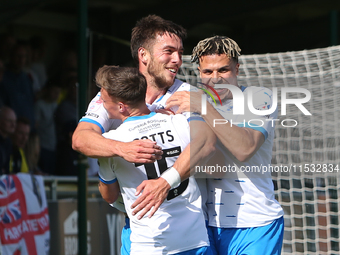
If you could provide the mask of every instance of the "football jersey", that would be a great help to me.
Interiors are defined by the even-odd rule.
[[[215,106],[216,110],[226,119],[234,125],[250,128],[261,132],[265,136],[265,141],[252,158],[246,162],[239,162],[219,141],[217,144],[217,149],[224,159],[224,165],[228,170],[222,178],[213,178],[207,179],[208,199],[207,203],[209,220],[209,225],[217,227],[232,228],[257,227],[266,225],[283,215],[283,210],[274,195],[274,189],[270,171],[263,171],[269,168],[271,162],[274,134],[274,121],[277,117],[277,110],[273,113],[269,115],[263,116],[256,115],[250,112],[246,104],[244,108],[245,112],[244,115],[233,115],[233,100],[228,100],[222,105]],[[253,105],[256,110],[266,109],[270,109],[272,104],[272,91],[266,88],[254,87],[241,87],[246,103],[249,95],[252,89]],[[209,166],[214,164],[218,161],[213,159],[209,162]]]
[[[131,254],[173,254],[209,245],[205,222],[201,207],[201,198],[198,186],[194,178],[190,177],[175,188],[170,190],[167,198],[151,218],[145,217],[139,220],[132,213],[131,205],[139,198],[135,195],[136,187],[140,185],[143,180],[153,179],[157,178],[167,169],[173,165],[179,155],[190,142],[189,127],[187,118],[183,115],[166,115],[152,112],[150,115],[129,117],[116,129],[104,134],[106,138],[117,140],[124,142],[129,142],[138,139],[149,139],[157,142],[163,149],[163,157],[154,163],[148,164],[136,164],[128,162],[119,157],[107,158],[103,158],[99,159],[100,166],[99,175],[101,181],[108,183],[114,182],[116,176],[119,183],[125,206],[126,211],[130,219],[131,233]]]
[[[96,96],[91,101],[85,114],[86,115],[81,118],[80,122],[87,122],[92,123],[96,125],[101,129],[102,133],[115,129],[122,123],[121,120],[115,119],[110,119],[106,110],[103,105],[102,101],[100,99],[100,92],[98,92]],[[175,78],[174,84],[169,88],[165,94],[156,100],[151,104],[147,104],[150,111],[154,111],[165,108],[166,102],[175,92],[180,91],[190,91],[192,90],[197,91],[197,89],[189,84]],[[203,196],[202,198],[206,201],[206,188],[205,181],[200,179],[198,183]],[[176,113],[178,107],[172,107],[171,110]],[[204,208],[205,214],[206,220],[207,218],[206,209],[205,205],[205,201],[203,207]],[[182,113],[188,117],[190,113]],[[194,115],[192,120],[196,119]]]
[[[84,116],[80,120],[80,122],[87,122],[95,124],[100,127],[103,133],[116,128],[121,124],[121,120],[114,119],[110,119],[106,110],[103,105],[102,101],[100,99],[100,92],[98,92],[96,96],[92,99]],[[189,84],[176,79],[174,83],[167,91],[164,95],[156,100],[151,104],[147,104],[150,111],[155,111],[159,109],[163,109],[168,98],[172,95],[177,91],[189,91],[191,86]],[[172,109],[174,112],[178,109]]]

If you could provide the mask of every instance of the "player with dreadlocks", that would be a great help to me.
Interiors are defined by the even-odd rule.
[[[210,81],[212,86],[217,83],[222,84],[230,84],[237,85],[237,78],[239,67],[238,58],[240,55],[241,50],[238,45],[235,41],[227,37],[217,36],[212,37],[204,39],[198,43],[196,47],[194,47],[191,60],[192,62],[196,62],[200,64],[199,60],[204,60],[204,64],[208,61],[222,68],[216,72],[213,72],[209,69],[202,69],[199,64],[199,68],[202,80],[208,80],[212,78]],[[217,90],[219,97],[223,100],[232,98],[232,95],[228,89],[221,89]],[[228,65],[224,65],[220,66],[218,62],[228,62]],[[236,75],[231,76],[221,75],[220,74],[225,74],[228,72]],[[217,62],[215,58],[220,61]]]
[[[213,37],[207,38],[199,42],[195,48],[193,49],[191,61],[194,62],[198,62],[200,57],[208,55],[217,54],[224,54],[231,58],[238,63],[238,58],[240,55],[241,50],[236,42],[230,38],[221,36],[217,36]]]
[[[192,61],[197,62],[203,86],[215,99],[219,99],[222,104],[210,102],[206,108],[207,114],[201,116],[212,129],[218,138],[217,153],[219,159],[223,158],[224,169],[232,169],[221,178],[207,179],[208,200],[207,201],[209,226],[208,230],[216,250],[216,254],[247,254],[266,255],[281,254],[284,227],[283,216],[283,211],[279,203],[275,200],[273,184],[270,171],[263,171],[270,168],[274,134],[274,121],[277,117],[277,110],[269,115],[261,115],[260,111],[270,108],[272,104],[272,93],[270,89],[259,87],[246,87],[238,85],[237,77],[239,72],[239,65],[238,60],[241,50],[235,41],[225,36],[216,36],[200,41],[193,50]],[[201,93],[177,92],[167,101],[167,107],[179,106],[178,112],[191,110],[193,112],[201,113]],[[246,102],[244,114],[240,115],[233,115],[234,102],[233,95],[234,91],[242,93],[244,99],[253,98],[253,107],[258,110],[256,115],[249,111]],[[229,84],[237,87],[228,89],[223,87],[214,89],[218,84]],[[213,158],[207,165],[216,165],[217,159]],[[216,119],[223,121],[223,125],[214,124]]]

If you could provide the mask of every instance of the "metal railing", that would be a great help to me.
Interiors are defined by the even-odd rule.
[[[44,176],[43,178],[44,180],[46,196],[48,200],[54,201],[59,199],[70,198],[77,198],[78,186],[78,176]],[[87,192],[88,198],[94,198],[101,197],[98,188],[98,177],[87,177]]]

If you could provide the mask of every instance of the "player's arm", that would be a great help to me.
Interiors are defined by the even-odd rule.
[[[118,182],[116,181],[113,183],[105,183],[101,181],[99,181],[98,186],[98,188],[100,192],[102,197],[107,203],[111,204],[115,202],[118,198],[120,193],[120,190]]]
[[[190,168],[190,175],[195,174],[194,169],[195,171],[195,166],[200,165],[204,165],[211,157],[215,152],[215,147],[217,138],[214,132],[204,120],[201,116],[195,115],[197,116],[189,117],[194,120],[189,121],[190,127],[190,152],[189,157],[186,157],[187,160],[189,160]],[[187,163],[184,167],[188,167]]]
[[[151,163],[158,159],[160,159],[162,154],[161,147],[154,142],[150,140],[137,140],[130,142],[126,143],[113,140],[102,137],[102,131],[100,127],[93,123],[87,122],[80,122],[77,127],[73,134],[72,141],[72,145],[73,149],[82,153],[87,156],[96,158],[101,157],[110,157],[119,156],[130,162],[137,163]]]
[[[239,127],[235,125],[231,125],[229,122],[225,124],[216,124],[215,121],[216,119],[225,120],[220,114],[211,104],[207,104],[207,115],[202,116],[205,120],[207,124],[211,127],[218,138],[222,143],[239,161],[244,162],[249,160],[263,144],[265,140],[263,133],[257,130],[251,128],[243,127]]]
[[[139,213],[138,219],[141,219],[144,215],[150,211],[147,217],[152,217],[166,198],[170,189],[176,187],[183,181],[190,177],[191,173],[190,169],[193,169],[195,165],[202,164],[202,161],[206,160],[215,150],[216,137],[207,124],[203,121],[196,120],[194,121],[190,121],[190,134],[191,138],[189,143],[170,169],[162,174],[159,179],[143,181],[136,189],[136,195],[143,194],[132,204],[133,214]]]
[[[249,128],[236,126],[229,123],[221,124],[216,124],[216,120],[224,120],[224,118],[211,104],[207,103],[207,114],[202,115],[203,118],[226,148],[240,161],[248,161],[252,157],[265,141],[265,137],[260,131]],[[168,99],[166,108],[176,106],[180,107],[179,108],[178,112],[190,110],[201,114],[201,92],[176,92]]]
[[[113,183],[104,183],[101,181],[99,181],[98,186],[100,192],[103,199],[113,207],[120,211],[124,213],[126,213],[124,202],[122,196],[120,192],[120,189],[118,181],[117,181]]]
[[[126,212],[123,200],[121,195],[120,190],[119,184],[115,173],[113,170],[112,163],[112,158],[100,158],[99,160],[98,158],[99,170],[98,174],[99,178],[99,182],[98,187],[102,197],[107,202],[113,207],[123,212]]]

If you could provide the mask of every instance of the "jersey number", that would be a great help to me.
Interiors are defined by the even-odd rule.
[[[161,174],[168,169],[167,163],[166,161],[166,157],[173,157],[177,156],[181,153],[181,149],[178,145],[178,147],[174,147],[169,149],[164,149],[163,152],[162,159],[156,161],[159,169],[160,174]],[[170,190],[167,197],[167,200],[170,200],[182,194],[186,189],[188,185],[189,181],[189,179],[184,180],[179,186],[175,188]],[[143,165],[144,165],[147,175],[148,179],[155,179],[159,177],[156,170],[155,163],[139,164],[136,163],[135,166],[137,167]]]

